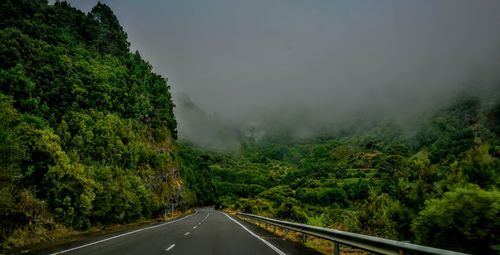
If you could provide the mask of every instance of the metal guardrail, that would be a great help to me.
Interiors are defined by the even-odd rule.
[[[325,228],[312,226],[304,224],[295,223],[244,213],[236,213],[239,217],[249,221],[263,222],[274,226],[274,228],[279,227],[285,230],[285,235],[290,230],[328,240],[333,241],[334,245],[333,253],[337,255],[340,253],[340,244],[379,254],[400,255],[418,254],[447,255],[466,255],[468,254],[435,248],[387,239],[371,236]]]

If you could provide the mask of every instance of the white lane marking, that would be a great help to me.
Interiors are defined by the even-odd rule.
[[[207,219],[210,214],[211,213],[207,213],[207,216],[200,222],[203,222]]]
[[[196,229],[197,227],[198,226],[194,226],[193,229]]]
[[[190,233],[191,232],[187,232],[186,234],[185,232],[185,236],[189,235]]]
[[[225,213],[221,212],[223,214],[231,220],[240,226],[252,235],[257,238],[263,242],[277,253],[281,255],[286,255],[286,254],[270,243],[254,233],[247,228],[243,225],[229,216]]]
[[[200,225],[201,225],[201,221],[200,223],[197,224]]]
[[[54,255],[61,254],[76,250],[94,245],[111,240],[125,236],[140,232],[142,231],[160,227],[176,222],[180,221],[194,215],[198,213],[197,211],[196,213],[188,215],[179,219],[171,221],[161,224],[148,227],[141,229],[136,230],[122,234],[115,236],[110,237],[105,239],[90,243],[80,246],[61,251],[54,253],[53,253],[49,255]]]
[[[172,249],[173,247],[174,249],[175,244],[173,244],[167,248],[166,251],[168,251]]]

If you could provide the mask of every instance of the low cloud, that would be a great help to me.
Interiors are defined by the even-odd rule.
[[[252,136],[261,137],[263,133],[279,130],[297,137],[315,136],[321,130],[348,126],[363,121],[385,120],[408,123],[448,104],[459,95],[475,94],[484,98],[497,91],[500,71],[500,2],[485,0],[389,1],[298,1],[268,0],[245,1],[233,0],[153,1],[109,0],[104,2],[110,5],[118,16],[132,43],[154,67],[155,71],[169,77],[174,95],[180,137],[203,146],[219,148],[237,148],[239,137]],[[88,10],[91,0],[71,0],[71,4]]]

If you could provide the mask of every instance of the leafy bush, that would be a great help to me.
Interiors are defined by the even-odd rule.
[[[500,254],[498,244],[500,244],[500,192],[497,190],[487,191],[475,186],[469,186],[465,187],[460,187],[445,193],[442,198],[429,200],[424,208],[413,221],[412,227],[417,241],[424,244],[456,250],[460,250],[477,254]]]

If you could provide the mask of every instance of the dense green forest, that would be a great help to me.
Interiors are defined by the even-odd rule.
[[[291,139],[271,139],[258,143],[245,143],[241,152],[232,155],[210,152],[185,145],[181,147],[183,162],[183,174],[192,197],[202,204],[214,203],[222,207],[288,220],[417,243],[480,254],[500,254],[500,138],[500,100],[485,104],[475,98],[464,98],[410,130],[392,125],[383,125],[363,131],[347,131],[330,137],[298,141]]]
[[[48,4],[46,0],[3,0],[0,4],[0,240],[5,249],[57,238],[70,231],[86,230],[91,226],[130,222],[162,215],[167,203],[175,202],[182,208],[210,205],[283,219],[480,254],[500,254],[500,98],[486,100],[466,96],[411,128],[385,124],[374,125],[370,128],[338,131],[333,135],[300,140],[284,135],[272,135],[258,142],[242,139],[241,151],[230,153],[210,151],[187,143],[177,144],[177,125],[173,112],[173,103],[166,79],[152,72],[152,66],[142,59],[138,52],[130,53],[126,35],[109,6],[99,3],[88,13],[84,13],[63,2]]]
[[[179,176],[175,145],[177,123],[173,114],[173,105],[166,79],[152,72],[152,67],[137,53],[130,53],[127,37],[114,14],[108,6],[99,3],[87,14],[73,8],[63,1],[50,5],[44,0],[5,0],[0,2],[0,221],[1,228],[0,240],[5,248],[30,244],[30,239],[42,240],[67,229],[82,230],[94,225],[129,222],[162,214],[167,202],[180,202],[182,197],[182,182]]]

